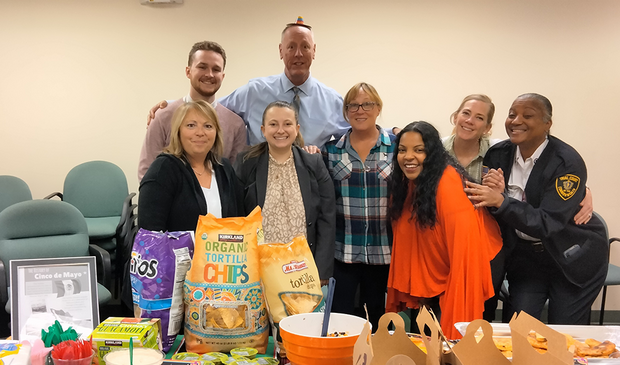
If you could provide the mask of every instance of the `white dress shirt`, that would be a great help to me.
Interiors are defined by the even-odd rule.
[[[222,212],[221,201],[216,177],[214,171],[212,171],[211,178],[211,183],[210,188],[208,188],[201,186],[205,199],[207,206],[207,212],[214,215],[218,218],[222,218]]]
[[[530,157],[524,160],[521,153],[519,146],[517,146],[513,163],[508,183],[508,196],[521,201],[527,201],[527,198],[525,194],[525,188],[534,166],[542,153],[548,144],[549,140],[546,138],[544,142],[540,145]],[[515,230],[518,236],[523,239],[533,241],[540,241],[540,239],[527,235],[522,232]]]
[[[306,145],[315,145],[321,147],[333,137],[338,138],[346,132],[350,126],[343,118],[343,99],[335,90],[326,86],[310,76],[302,85],[298,86],[301,106],[299,113],[300,131]],[[220,104],[234,112],[244,120],[248,131],[248,141],[250,145],[255,145],[266,140],[261,133],[262,117],[263,113],[269,103],[280,100],[292,103],[295,94],[292,88],[296,86],[283,74],[252,79],[245,85],[237,89],[227,96],[219,100]]]

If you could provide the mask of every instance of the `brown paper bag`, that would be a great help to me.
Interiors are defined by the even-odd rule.
[[[511,320],[510,324],[513,346],[513,354],[512,365],[573,365],[573,357],[567,348],[567,340],[564,334],[558,332],[548,327],[538,320],[526,313],[522,311]],[[542,354],[537,352],[530,344],[527,339],[528,333],[532,330],[547,338],[548,347],[548,351]]]
[[[353,359],[354,365],[371,365],[373,358],[373,354],[371,340],[371,327],[369,321],[367,320],[359,337],[354,346]]]
[[[412,342],[407,335],[404,328],[404,320],[396,313],[386,313],[380,318],[378,328],[372,339],[373,358],[372,365],[386,365],[391,358],[396,355],[404,355],[410,358],[418,365],[439,365],[439,360],[438,356],[434,361],[427,362],[427,355]],[[389,334],[388,327],[391,321],[395,327],[393,334]]]
[[[442,354],[442,338],[445,338],[441,330],[440,324],[436,317],[433,313],[429,312],[426,306],[424,306],[419,309],[418,317],[416,318],[416,322],[420,331],[423,335],[422,338],[427,350],[427,354],[426,365],[432,365],[439,364]],[[429,336],[424,335],[426,327],[431,331],[431,335]]]
[[[480,319],[472,321],[468,326],[466,333],[460,341],[453,347],[452,351],[455,356],[450,364],[455,365],[459,364],[464,365],[510,365],[510,361],[496,347],[493,340],[493,328],[487,321]],[[476,333],[478,329],[482,329],[483,336],[478,343],[476,338]]]

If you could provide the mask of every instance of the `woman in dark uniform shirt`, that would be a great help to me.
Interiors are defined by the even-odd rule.
[[[580,203],[585,195],[587,172],[583,159],[572,147],[548,133],[552,124],[552,106],[547,98],[538,94],[523,94],[512,103],[505,125],[509,140],[498,143],[487,152],[483,163],[491,170],[483,179],[483,185],[467,183],[466,192],[478,206],[488,206],[502,228],[511,303],[515,311],[524,311],[539,319],[545,303],[549,299],[548,318],[550,324],[588,324],[591,306],[600,291],[606,276],[608,257],[608,245],[603,223],[593,216],[587,224],[578,225],[573,218],[580,208]]]

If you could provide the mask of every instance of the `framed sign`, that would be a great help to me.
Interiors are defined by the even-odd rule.
[[[64,330],[73,327],[79,335],[89,335],[99,323],[99,315],[95,257],[52,258],[46,259],[10,260],[11,286],[11,331],[13,340],[26,340],[34,338],[40,338],[42,329],[46,330],[58,320]]]

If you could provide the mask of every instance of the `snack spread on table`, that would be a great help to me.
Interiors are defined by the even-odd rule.
[[[248,217],[218,219],[211,215],[201,216],[196,231],[195,252],[190,270],[185,274],[188,259],[192,254],[191,239],[185,232],[171,238],[175,233],[140,232],[134,244],[131,265],[135,315],[158,317],[154,319],[109,318],[100,324],[91,334],[92,348],[100,365],[106,365],[104,358],[112,350],[127,347],[132,337],[134,346],[148,348],[163,356],[160,348],[172,345],[179,322],[177,312],[182,307],[175,298],[182,276],[184,304],[186,352],[173,355],[171,360],[204,365],[247,365],[260,364],[273,365],[281,363],[275,358],[255,357],[260,352],[265,353],[268,338],[267,323],[269,317],[276,326],[285,317],[319,310],[323,300],[317,268],[305,237],[299,236],[287,244],[263,242],[261,208],[257,207]],[[613,342],[589,338],[582,342],[565,333],[568,352],[573,354],[576,363],[584,358],[599,358],[620,357],[620,353]],[[548,339],[531,330],[527,336],[528,343],[539,353],[547,353]],[[492,337],[495,345],[508,359],[513,357],[512,337]],[[423,337],[418,334],[408,334],[410,340],[427,355],[427,349]],[[333,331],[327,337],[349,337],[348,331]],[[163,244],[155,238],[164,235],[176,242]],[[285,350],[277,353],[285,360]],[[519,339],[532,327],[526,327]],[[230,355],[213,351],[230,351]],[[92,353],[90,341],[87,352]],[[449,348],[444,348],[444,354],[449,353]]]
[[[594,339],[586,339],[583,343],[575,339],[570,335],[564,334],[567,339],[567,346],[569,351],[574,354],[574,357],[599,358],[608,358],[612,353],[617,352],[615,344],[609,341],[600,342]],[[543,353],[547,352],[547,339],[532,330],[527,337],[528,341],[539,353]],[[496,337],[494,340],[496,347],[508,358],[512,357],[512,339]]]
[[[569,351],[574,354],[574,358],[609,358],[612,353],[616,353],[620,354],[616,348],[615,344],[609,341],[600,342],[594,339],[587,339],[582,343],[570,335],[564,334],[567,339],[567,346]],[[547,339],[532,330],[528,337],[528,341],[537,352],[542,353],[547,352]],[[508,337],[494,337],[493,340],[497,348],[508,358],[512,358],[512,338]],[[419,334],[408,334],[411,341],[426,354],[427,350],[422,338]],[[482,336],[476,336],[478,339]]]

